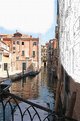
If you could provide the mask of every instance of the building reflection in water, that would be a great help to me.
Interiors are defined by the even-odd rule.
[[[15,82],[14,81],[11,88],[11,92],[24,98],[25,99],[31,99],[35,98],[36,99],[37,98],[39,93],[38,92],[38,76],[34,77],[36,78],[28,78],[28,77]]]
[[[12,83],[11,92],[22,97],[22,98],[32,100],[30,99],[35,99],[42,100],[46,103],[47,103],[48,106],[52,109],[54,109],[54,82],[53,78],[51,81],[50,77],[51,79],[51,74],[47,73],[47,69],[45,68],[43,68],[39,74],[38,76],[37,74],[37,76],[33,78],[29,78],[27,77],[23,79]]]

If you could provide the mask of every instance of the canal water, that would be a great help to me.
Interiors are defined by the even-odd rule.
[[[55,84],[56,81],[52,76],[50,71],[48,70],[46,69],[48,68],[43,68],[39,74],[35,77],[34,78],[28,77],[25,78],[17,81],[13,82],[11,88],[11,93],[13,93],[25,99],[33,100],[37,100],[41,101],[40,100],[47,104],[50,108],[52,110],[54,110],[54,101],[55,103],[54,98],[54,94],[56,86],[56,82]]]

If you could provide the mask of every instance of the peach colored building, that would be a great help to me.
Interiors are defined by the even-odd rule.
[[[15,70],[21,70],[34,69],[38,69],[39,65],[39,38],[34,38],[31,36],[25,35],[18,32],[14,33],[13,35],[9,35],[3,36],[3,40],[10,48],[10,52],[12,53],[11,62],[12,71]]]

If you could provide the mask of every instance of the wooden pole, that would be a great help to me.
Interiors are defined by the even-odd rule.
[[[7,70],[7,76],[9,79],[9,73],[7,68],[6,72]]]

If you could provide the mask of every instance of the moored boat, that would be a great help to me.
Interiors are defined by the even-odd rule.
[[[10,85],[11,87],[12,81],[10,80],[4,80],[0,85],[0,92],[7,91],[9,91]]]
[[[30,72],[29,72],[28,76],[34,77],[35,76],[40,73],[37,71],[32,71]]]

